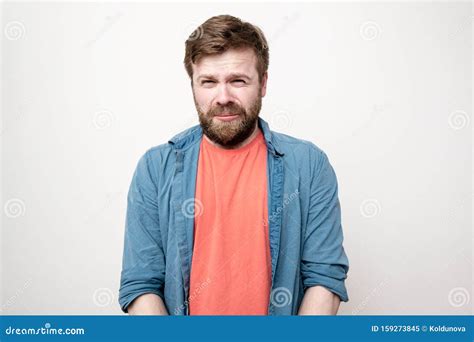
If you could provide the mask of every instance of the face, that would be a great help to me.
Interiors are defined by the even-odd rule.
[[[259,113],[261,108],[262,100],[266,93],[267,74],[259,81],[257,69],[257,59],[254,51],[250,48],[244,49],[231,49],[222,54],[202,57],[193,67],[192,87],[194,100],[203,132],[210,140],[226,148],[231,148],[238,145],[250,136],[256,127]]]

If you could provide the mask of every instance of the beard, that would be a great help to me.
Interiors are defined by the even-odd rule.
[[[200,124],[205,135],[212,141],[226,148],[234,148],[247,139],[254,131],[262,104],[261,90],[259,94],[248,110],[232,102],[224,106],[217,105],[204,113],[197,104],[194,98],[196,108],[198,112]],[[213,117],[225,113],[229,113],[240,116],[232,121],[226,122]]]

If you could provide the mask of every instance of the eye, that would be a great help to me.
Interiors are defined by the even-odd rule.
[[[241,79],[237,79],[232,81],[234,83],[238,83],[245,84],[245,81]]]
[[[215,83],[214,81],[210,80],[205,80],[201,82],[202,84]]]

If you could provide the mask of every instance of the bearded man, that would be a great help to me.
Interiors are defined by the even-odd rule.
[[[344,249],[337,179],[326,154],[313,143],[271,131],[268,124],[259,116],[268,81],[269,49],[263,32],[256,26],[229,15],[211,17],[197,28],[186,41],[184,64],[191,81],[192,92],[200,124],[179,133],[166,143],[150,148],[139,160],[129,189],[119,301],[122,311],[129,314],[174,315],[297,315],[336,314],[341,301],[349,301],[345,284],[349,266]]]

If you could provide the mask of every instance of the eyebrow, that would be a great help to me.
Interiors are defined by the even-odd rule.
[[[252,78],[243,73],[233,73],[228,76],[228,79],[237,78],[244,78],[248,80],[251,80]],[[204,78],[211,79],[215,79],[217,78],[213,75],[209,74],[202,74],[204,75],[200,75],[197,79],[197,81],[199,81]]]

